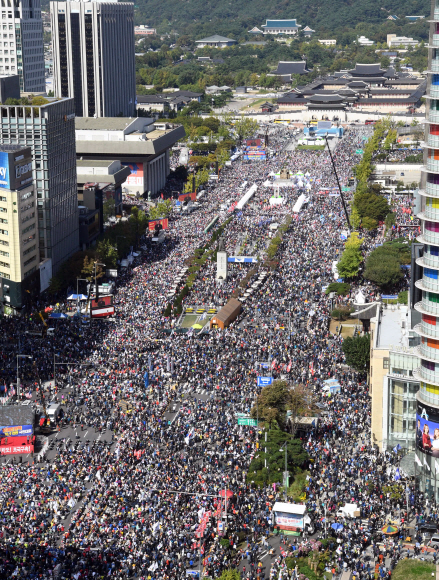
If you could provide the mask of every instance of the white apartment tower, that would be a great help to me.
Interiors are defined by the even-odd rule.
[[[0,48],[0,75],[20,75],[20,91],[37,93],[46,91],[45,82],[45,70],[43,40],[43,29],[40,0],[1,0],[1,20],[0,25],[1,29]]]
[[[113,117],[118,116],[129,117],[134,116],[136,95],[135,74],[134,25],[134,3],[109,1],[84,1],[51,2],[51,20],[53,51],[54,92],[56,97],[73,97],[75,101],[75,114],[80,117]]]

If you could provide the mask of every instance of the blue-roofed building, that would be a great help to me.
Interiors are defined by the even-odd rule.
[[[263,34],[270,34],[277,35],[281,34],[292,35],[296,34],[301,26],[297,24],[296,19],[290,19],[288,20],[266,20],[266,24],[262,26]]]
[[[416,22],[418,20],[423,19],[426,17],[423,15],[415,15],[411,16],[406,16],[406,19],[410,21],[411,22]]]

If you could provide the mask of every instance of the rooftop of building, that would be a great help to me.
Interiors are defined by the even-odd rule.
[[[377,325],[375,333],[375,341],[374,348],[383,349],[388,350],[399,346],[408,347],[409,343],[408,339],[410,326],[410,315],[408,307],[404,305],[392,304],[385,307],[381,307],[377,319]]]
[[[305,60],[300,61],[279,61],[277,69],[272,73],[281,76],[283,75],[298,74],[308,74],[309,72],[306,65],[307,64]]]
[[[11,153],[20,152],[26,149],[29,149],[29,146],[16,144],[0,144],[0,152],[4,152]]]
[[[236,40],[232,39],[219,35],[212,35],[212,36],[198,40],[194,41],[197,43],[204,42],[233,42],[233,43],[237,42]]]
[[[115,117],[98,118],[90,117],[75,117],[75,126],[76,130],[96,130],[119,131],[125,130],[128,126],[134,122],[137,118]],[[147,124],[148,119],[145,118],[145,124]]]
[[[302,25],[298,25],[296,19],[289,19],[287,20],[266,20],[266,24],[261,26],[264,26],[262,27],[279,28],[296,28],[301,26]]]

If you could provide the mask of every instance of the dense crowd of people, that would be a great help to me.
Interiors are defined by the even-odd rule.
[[[327,406],[327,412],[304,444],[312,461],[306,495],[308,508],[320,533],[324,531],[323,518],[331,525],[342,502],[357,502],[371,530],[403,508],[383,494],[383,487],[394,478],[398,455],[383,456],[369,443],[370,405],[366,384],[343,364],[342,339],[329,331],[330,302],[323,289],[333,280],[332,265],[343,249],[344,214],[339,196],[329,193],[337,184],[327,151],[286,151],[291,135],[282,126],[270,132],[271,157],[262,163],[238,161],[221,173],[219,181],[208,184],[199,211],[190,215],[172,214],[164,243],[155,245],[147,233],[142,240],[140,256],[118,278],[115,296],[116,317],[105,324],[83,325],[73,318],[56,329],[52,337],[37,337],[25,332],[37,329],[38,320],[4,318],[0,323],[3,346],[2,382],[13,383],[15,367],[6,365],[12,352],[32,352],[43,382],[54,379],[54,358],[59,364],[51,394],[63,403],[65,424],[83,426],[98,432],[111,431],[111,440],[80,445],[61,439],[54,459],[33,464],[0,464],[0,571],[2,577],[33,578],[137,578],[154,580],[186,578],[186,569],[201,569],[206,575],[216,579],[226,567],[241,566],[243,576],[253,580],[269,576],[269,570],[258,565],[258,544],[276,530],[271,511],[277,495],[271,486],[257,488],[245,480],[249,464],[256,452],[257,429],[237,425],[236,413],[249,414],[258,392],[259,361],[269,361],[274,376],[304,384],[321,403],[323,380],[336,377],[343,389]],[[228,254],[257,256],[258,264],[230,264],[228,280],[216,282],[216,261],[204,264],[182,306],[223,306],[247,275],[247,288],[262,274],[264,282],[247,296],[242,313],[227,330],[213,329],[206,335],[176,332],[176,322],[163,314],[177,282],[186,279],[185,260],[210,239],[212,232],[204,231],[215,215],[219,215],[218,225],[233,216],[221,236]],[[337,545],[331,565],[336,569],[353,568],[360,578],[372,578],[376,568],[365,565],[363,550],[370,544],[375,550],[374,535],[353,521],[332,534]],[[348,129],[332,152],[340,180],[345,186],[359,157],[355,152],[370,129]],[[275,257],[269,264],[263,260],[277,228],[272,224],[288,224]],[[258,187],[253,197],[238,213],[229,210],[254,183]],[[35,387],[32,366],[23,360],[21,372],[29,390]],[[301,177],[284,184],[274,178],[284,168]],[[273,562],[272,575],[286,576],[285,557]],[[302,192],[308,198],[301,211],[292,215],[292,207]],[[223,532],[237,550],[246,542],[241,554],[225,548],[220,541]],[[283,204],[270,205],[270,198],[279,183]],[[365,239],[365,248],[374,243],[373,237]],[[292,543],[287,552],[293,554],[298,545]],[[413,503],[423,499],[412,491]],[[243,569],[244,554],[250,563]]]

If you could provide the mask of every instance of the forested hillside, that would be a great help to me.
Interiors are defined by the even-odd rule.
[[[404,21],[406,15],[430,15],[430,3],[426,0],[308,0],[228,0],[136,0],[136,22],[157,26],[161,32],[176,32],[180,34],[210,34],[217,33],[231,35],[237,38],[255,25],[260,27],[268,19],[280,19],[295,18],[303,27],[307,25],[319,30],[325,29],[332,30],[344,27],[355,28],[358,23],[382,23],[390,14],[399,16]]]

